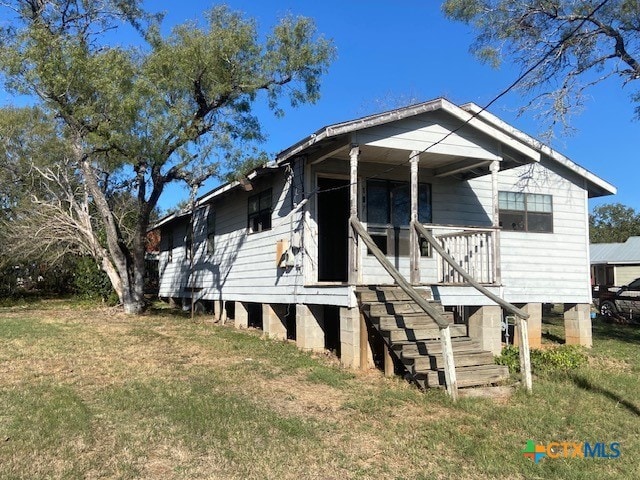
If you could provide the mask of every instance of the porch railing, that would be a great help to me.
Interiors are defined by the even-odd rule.
[[[465,283],[471,286],[504,309],[518,318],[519,326],[520,344],[521,346],[519,350],[520,362],[525,387],[529,393],[532,389],[532,383],[527,320],[530,315],[501,298],[482,285],[477,279],[462,267],[461,267],[456,259],[448,253],[439,240],[420,223],[412,221],[412,226],[418,234],[424,238],[436,252],[460,277]]]
[[[496,251],[498,228],[491,228],[436,226],[428,226],[435,238],[440,241],[443,249],[454,261],[461,268],[482,284],[493,284],[498,283]],[[461,284],[466,282],[457,269],[456,269],[440,255],[436,253],[438,270],[438,282],[449,284]]]

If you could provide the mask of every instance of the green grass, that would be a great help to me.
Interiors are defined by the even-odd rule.
[[[594,322],[594,347],[588,353],[588,364],[565,372],[547,373],[535,377],[532,396],[519,389],[507,400],[462,399],[454,405],[442,391],[420,392],[399,378],[386,379],[378,372],[352,372],[341,369],[331,357],[302,353],[289,343],[263,339],[259,332],[220,327],[163,310],[132,319],[114,311],[59,301],[0,308],[0,479],[82,478],[217,479],[314,479],[540,478],[638,478],[640,471],[640,329],[636,327]],[[545,459],[536,465],[521,454],[528,439],[540,443],[555,441],[620,442],[622,455],[619,459]],[[562,343],[564,334],[561,315],[549,315],[542,326],[546,344]]]

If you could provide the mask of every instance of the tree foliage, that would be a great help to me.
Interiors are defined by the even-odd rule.
[[[251,106],[263,96],[274,112],[282,114],[281,100],[287,96],[292,106],[318,100],[320,80],[334,54],[330,42],[316,37],[313,23],[307,18],[286,17],[264,38],[260,38],[256,23],[222,6],[204,13],[205,26],[194,22],[178,26],[165,38],[160,33],[160,17],[144,11],[140,0],[7,0],[0,4],[11,19],[0,32],[0,68],[7,88],[14,93],[32,95],[38,99],[38,109],[54,138],[38,147],[45,162],[30,170],[45,186],[31,195],[34,207],[32,218],[22,217],[26,223],[56,217],[49,230],[67,226],[107,273],[127,312],[140,312],[143,306],[145,236],[152,213],[167,184],[184,181],[192,191],[209,177],[225,175],[255,158],[263,133]],[[126,193],[134,198],[133,227],[129,241],[119,221],[113,201]],[[147,43],[142,48],[108,44],[116,31],[135,29]],[[15,155],[27,160],[35,148]],[[46,150],[60,144],[62,150],[44,154]]]
[[[623,86],[640,79],[640,3],[636,0],[445,0],[443,10],[449,18],[467,23],[476,29],[477,35],[472,51],[482,60],[497,67],[505,56],[520,66],[523,72],[529,72],[517,86],[533,99],[521,109],[537,108],[540,114],[552,127],[559,123],[568,131],[570,115],[580,111],[587,97],[588,88],[610,77],[618,77]],[[636,89],[631,98],[637,105],[635,113],[640,118],[640,93]]]
[[[593,212],[590,216],[590,239],[591,243],[620,243],[624,242],[631,236],[640,236],[640,214],[632,208],[619,203],[614,204],[605,204],[594,208]]]

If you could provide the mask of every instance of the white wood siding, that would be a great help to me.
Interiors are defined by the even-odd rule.
[[[547,194],[552,195],[553,209],[553,233],[511,232],[501,231],[501,256],[502,280],[506,299],[514,303],[537,302],[560,303],[590,303],[591,297],[588,239],[588,213],[587,196],[582,182],[567,172],[560,171],[561,167],[549,168],[549,163],[543,160],[543,164],[501,172],[499,186],[500,190]]]
[[[189,271],[189,263],[186,257],[185,241],[188,223],[187,218],[182,218],[161,229],[161,236],[159,260],[159,297],[182,297],[186,286],[187,278]],[[170,255],[168,248],[168,242],[172,235],[173,248]]]
[[[270,175],[255,180],[253,190],[249,192],[237,189],[215,199],[209,204],[197,210],[194,219],[194,264],[192,270],[185,255],[186,224],[172,224],[174,249],[172,262],[167,262],[166,235],[162,238],[160,260],[160,297],[190,298],[193,290],[194,297],[206,300],[217,300],[265,303],[304,303],[349,306],[351,290],[347,287],[305,287],[303,278],[302,265],[307,254],[302,238],[302,223],[304,208],[289,215],[294,207],[303,199],[303,162],[297,160],[291,170],[283,168]],[[248,197],[272,188],[272,229],[254,234],[248,232]],[[279,240],[285,240],[291,245],[298,243],[293,267],[279,269],[276,262],[276,245]],[[215,248],[212,254],[207,254],[207,216],[210,208],[215,211]]]
[[[272,175],[255,181],[253,191],[247,192],[238,189],[220,199],[216,199],[212,205],[216,215],[215,252],[211,255],[199,255],[198,266],[207,272],[204,285],[206,290],[205,299],[245,300],[258,302],[289,303],[301,286],[299,261],[296,257],[296,265],[286,269],[276,267],[276,244],[280,240],[291,242],[294,232],[301,227],[301,216],[298,212],[285,219],[292,209],[292,197],[295,193],[290,185],[300,185],[301,178],[296,178],[282,169]],[[272,228],[266,231],[255,233],[248,233],[248,198],[269,188],[272,188]]]
[[[172,224],[174,249],[172,262],[167,262],[166,239],[163,234],[160,261],[160,296],[190,297],[190,287],[202,288],[203,298],[266,303],[304,303],[348,306],[354,301],[348,287],[312,285],[317,281],[317,250],[316,197],[312,195],[305,207],[287,217],[294,206],[313,190],[317,175],[348,175],[348,161],[331,159],[304,170],[302,160],[297,160],[292,170],[283,168],[255,180],[253,191],[234,190],[214,199],[208,207],[215,209],[216,219],[215,251],[211,256],[206,253],[206,228],[207,208],[200,209],[195,216],[195,265],[191,273],[184,249],[187,222],[181,220]],[[553,198],[553,233],[538,233],[501,231],[500,248],[502,285],[499,289],[506,300],[515,303],[539,302],[590,303],[587,200],[584,181],[568,170],[543,158],[541,164],[499,172],[499,190],[548,194]],[[491,226],[492,192],[490,175],[464,182],[451,178],[431,178],[424,169],[420,174],[420,182],[432,184],[432,220],[435,225]],[[273,208],[272,229],[250,235],[247,230],[247,204],[249,196],[272,187]],[[384,172],[390,165],[368,163],[364,157],[359,166],[361,219],[366,221],[366,179],[372,176],[409,182],[409,165]],[[423,120],[408,120],[374,129],[381,138],[404,138],[404,134],[421,130],[421,135],[446,128],[436,114],[431,124]],[[451,305],[478,305],[483,303],[475,293],[466,288],[441,286],[437,290],[444,304]],[[366,254],[366,248],[361,244],[362,283],[391,283],[391,279],[373,257]],[[468,150],[470,141],[486,159],[495,153],[493,143],[464,129],[453,140]],[[283,269],[276,266],[276,243],[284,240],[297,247],[293,267]],[[421,258],[421,283],[436,282],[437,269],[433,258]],[[390,258],[406,277],[409,272],[409,257]],[[392,133],[393,128],[405,133]]]
[[[443,154],[471,158],[491,160],[501,160],[500,147],[498,141],[478,132],[474,128],[467,125],[462,126],[462,122],[443,112],[432,112],[426,114],[363,130],[357,133],[357,140],[359,144],[398,149],[409,151],[422,151],[429,147],[429,152],[435,154]],[[455,133],[450,133],[458,128]]]

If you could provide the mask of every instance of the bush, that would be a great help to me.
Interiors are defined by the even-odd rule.
[[[90,257],[79,257],[76,262],[74,272],[74,289],[76,294],[82,297],[95,300],[99,299],[105,302],[111,302],[115,294],[108,276],[97,265],[94,259]]]
[[[534,349],[530,350],[531,366],[532,372],[538,374],[549,373],[559,371],[565,372],[583,366],[587,363],[587,355],[580,346],[572,345],[562,345],[557,347],[545,349]],[[520,372],[519,348],[515,346],[508,346],[502,349],[502,354],[496,358],[496,363],[508,366],[511,374]]]

